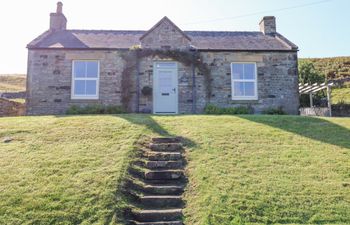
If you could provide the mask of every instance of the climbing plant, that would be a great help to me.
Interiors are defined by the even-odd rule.
[[[126,52],[122,56],[125,62],[125,66],[122,73],[121,86],[122,99],[121,100],[124,108],[127,110],[130,108],[131,92],[129,88],[133,86],[132,74],[136,72],[139,60],[146,57],[158,57],[162,59],[171,59],[179,62],[187,66],[194,65],[198,70],[200,74],[204,76],[204,83],[206,90],[206,97],[210,99],[211,93],[211,85],[210,70],[207,64],[203,62],[199,52],[195,52],[180,50],[171,50],[149,49],[142,49],[138,47],[132,47]]]

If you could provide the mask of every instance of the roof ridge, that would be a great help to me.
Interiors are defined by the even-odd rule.
[[[112,32],[147,32],[147,30],[130,30],[124,29],[116,30],[106,29],[108,30],[100,29],[68,29],[64,31],[89,31]],[[242,31],[224,30],[185,30],[182,32],[211,32],[216,33],[214,32],[231,33],[263,33],[259,31]]]
[[[136,32],[146,32],[146,30],[111,30],[95,29],[68,29],[64,31],[94,31],[109,32],[116,32],[121,31]]]

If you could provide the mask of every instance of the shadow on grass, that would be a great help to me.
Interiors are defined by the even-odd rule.
[[[162,126],[155,120],[152,117],[152,115],[144,114],[141,115],[137,114],[121,114],[119,115],[115,115],[118,117],[126,120],[131,123],[138,125],[144,126],[148,129],[162,137],[177,137],[178,135],[171,133]],[[185,137],[181,136],[180,138],[185,145],[189,147],[195,147],[196,143],[189,139]]]
[[[335,145],[341,147],[350,149],[350,129],[331,122],[327,120],[320,118],[312,117],[290,116],[266,116],[260,115],[256,116],[252,115],[241,115],[240,118],[254,122],[264,124],[276,128],[300,135],[305,137],[311,139],[325,143]]]
[[[153,119],[151,115],[147,115],[127,114],[120,114],[122,115],[117,115],[117,116],[126,120],[134,124],[139,125],[145,126],[146,128],[159,135],[160,136],[175,136],[171,134],[163,127],[156,121]]]

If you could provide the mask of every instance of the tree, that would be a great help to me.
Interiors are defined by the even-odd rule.
[[[304,60],[300,62],[298,67],[299,73],[299,82],[303,84],[310,83],[308,84],[318,83],[322,83],[325,81],[325,77],[323,74],[316,70],[314,65],[312,62],[305,60]]]
[[[304,60],[299,63],[298,69],[299,71],[299,83],[306,84],[306,83],[310,84],[317,83],[321,83],[325,82],[325,77],[323,74],[316,70],[314,64],[310,61]],[[324,91],[319,91],[313,95],[314,102],[314,105],[319,105],[321,104],[321,100],[326,97],[326,92]],[[302,94],[300,97],[300,103],[301,107],[308,107],[310,104],[310,100],[309,95]]]

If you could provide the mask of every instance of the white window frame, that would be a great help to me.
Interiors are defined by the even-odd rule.
[[[72,78],[71,95],[71,99],[85,99],[89,100],[89,99],[93,100],[95,99],[99,99],[99,89],[100,71],[100,61],[98,60],[90,60],[92,59],[87,60],[83,60],[79,59],[80,60],[73,60],[72,63]],[[97,62],[98,69],[97,74],[97,78],[75,78],[74,74],[75,68],[74,69],[75,62]],[[96,95],[76,95],[75,92],[75,81],[78,80],[92,80],[96,81]]]
[[[231,68],[231,92],[232,100],[258,100],[258,88],[257,69],[257,63],[255,62],[232,62],[230,66]],[[233,65],[236,64],[254,64],[255,66],[255,79],[234,79],[233,74]],[[255,95],[253,96],[234,96],[234,83],[236,82],[254,82]],[[244,67],[243,65],[243,69],[244,71]]]

